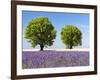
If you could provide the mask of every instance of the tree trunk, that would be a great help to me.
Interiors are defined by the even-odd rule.
[[[72,45],[70,45],[69,49],[72,49]]]
[[[42,45],[40,45],[40,51],[43,51],[44,46]]]

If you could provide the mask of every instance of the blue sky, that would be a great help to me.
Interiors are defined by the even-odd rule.
[[[84,14],[80,13],[71,13],[65,12],[67,13],[61,12],[41,12],[37,11],[39,12],[33,11],[22,11],[22,22],[23,34],[28,23],[29,22],[34,18],[41,16],[45,16],[49,18],[49,20],[50,20],[57,31],[57,35],[55,40],[54,41],[53,45],[50,47],[47,48],[65,48],[65,46],[62,42],[60,36],[60,32],[63,26],[70,24],[77,26],[82,32],[82,45],[74,48],[89,48],[90,46],[89,41],[90,43],[90,35],[89,20],[89,14],[87,13],[82,13]],[[28,40],[23,37],[23,48],[25,49],[32,48],[30,43],[26,41]],[[38,46],[35,48],[39,48]],[[24,37],[24,34],[23,35]]]

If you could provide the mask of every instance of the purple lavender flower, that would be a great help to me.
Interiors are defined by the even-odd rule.
[[[89,51],[23,51],[22,58],[22,67],[23,69],[38,68],[46,68],[61,67],[65,67],[80,66],[88,66],[89,64]]]

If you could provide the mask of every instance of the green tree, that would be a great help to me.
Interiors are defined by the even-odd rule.
[[[61,38],[62,42],[66,45],[66,48],[72,49],[74,47],[72,46],[77,46],[82,44],[82,39],[81,41],[82,37],[82,34],[80,30],[80,28],[79,30],[76,26],[72,25],[66,25],[62,28],[61,33]]]
[[[32,19],[28,24],[25,30],[25,38],[28,39],[29,42],[31,43],[32,47],[36,47],[38,44],[40,46],[40,50],[43,51],[43,48],[49,46],[51,46],[53,43],[56,36],[56,29],[55,31],[54,27],[47,17],[38,17],[33,19]]]

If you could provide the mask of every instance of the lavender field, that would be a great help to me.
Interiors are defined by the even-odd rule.
[[[22,68],[24,69],[39,68],[46,68],[61,67],[65,67],[80,66],[88,66],[89,64],[89,51],[54,51],[49,50],[45,51],[23,51],[22,56]]]

